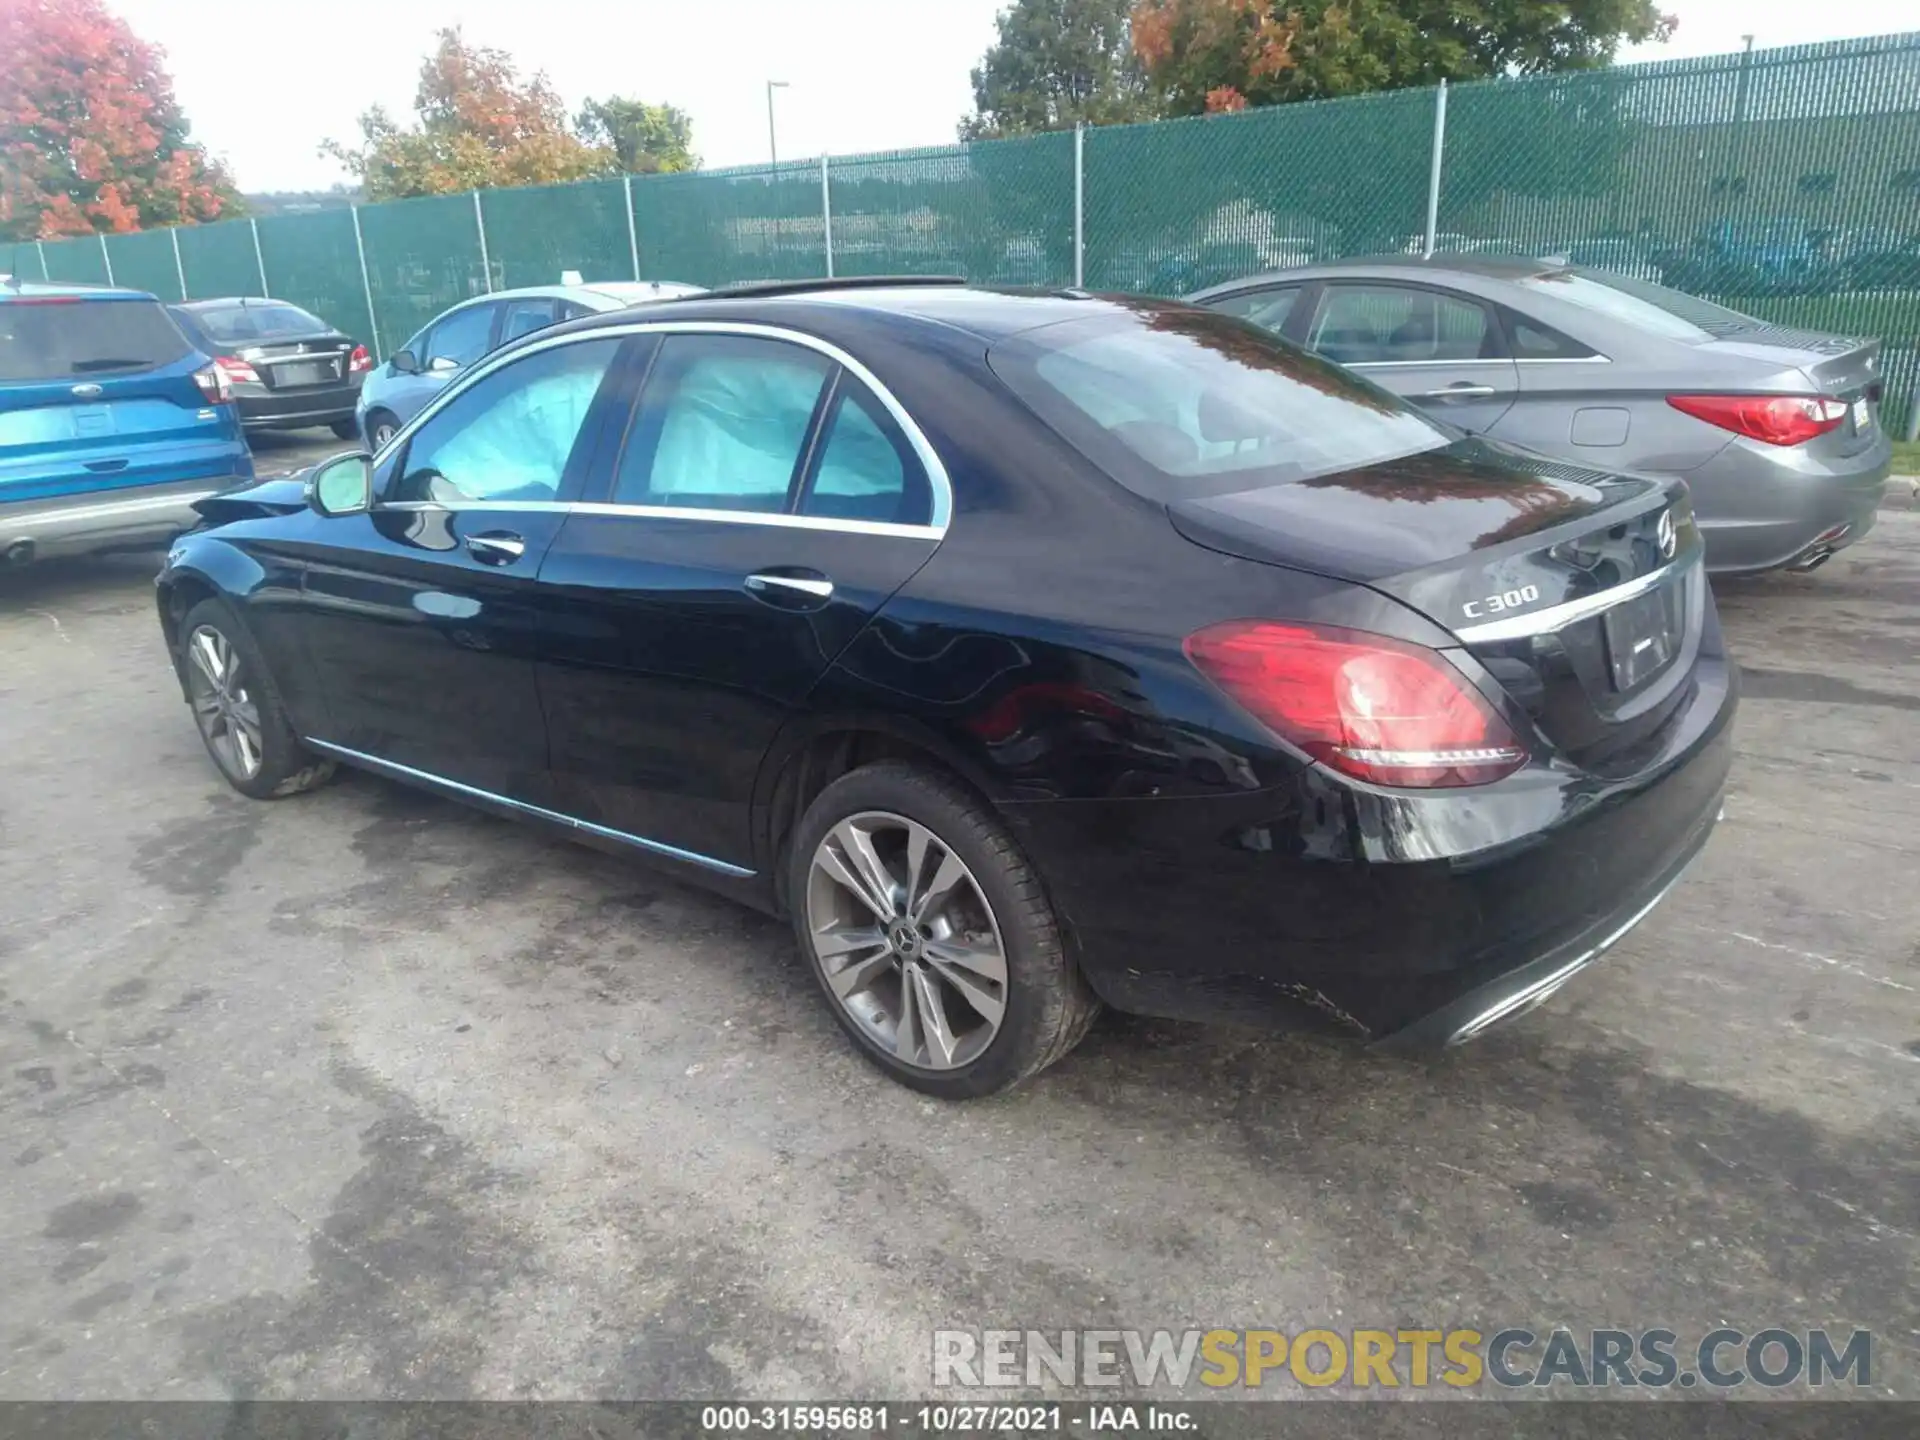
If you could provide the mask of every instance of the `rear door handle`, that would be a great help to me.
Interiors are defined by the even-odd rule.
[[[1418,394],[1412,398],[1441,400],[1454,399],[1481,399],[1494,397],[1497,392],[1493,386],[1471,382],[1460,382],[1442,388]]]
[[[819,571],[797,568],[786,572],[772,570],[753,573],[747,576],[744,583],[746,589],[756,597],[783,608],[817,609],[834,594],[834,583]]]
[[[466,548],[473,558],[482,563],[498,566],[509,565],[519,560],[525,553],[525,542],[519,535],[503,531],[491,531],[465,536]]]

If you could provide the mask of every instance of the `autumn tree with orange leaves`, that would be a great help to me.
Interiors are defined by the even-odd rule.
[[[1130,17],[1133,46],[1164,106],[1173,114],[1232,111],[1247,107],[1502,75],[1586,69],[1609,64],[1621,43],[1667,38],[1675,23],[1649,0],[1137,0]]]
[[[98,0],[0,0],[0,239],[31,240],[228,218],[240,212],[239,198],[223,168],[189,139],[189,126],[176,100],[158,48],[142,41]]]
[[[565,106],[542,73],[523,78],[506,51],[469,44],[457,27],[438,31],[436,49],[423,60],[415,100],[416,123],[405,129],[377,105],[360,115],[360,143],[327,142],[321,148],[360,178],[369,201],[497,187],[570,181],[617,171],[618,158],[610,147],[589,144],[571,128]]]

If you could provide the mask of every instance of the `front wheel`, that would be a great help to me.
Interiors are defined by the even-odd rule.
[[[225,779],[239,792],[255,799],[278,798],[314,788],[333,774],[333,763],[315,758],[300,745],[254,641],[225,603],[212,597],[194,606],[181,623],[180,634],[188,699],[203,742]]]
[[[1099,1007],[1069,956],[1036,872],[989,809],[958,786],[906,762],[887,761],[861,768],[832,783],[813,801],[797,827],[789,857],[788,887],[796,933],[839,1023],[869,1060],[905,1085],[942,1098],[976,1097],[1011,1088],[1062,1057],[1084,1036]]]
[[[367,415],[365,424],[367,444],[370,450],[376,453],[385,448],[397,432],[398,423],[393,416],[383,410],[373,410]]]

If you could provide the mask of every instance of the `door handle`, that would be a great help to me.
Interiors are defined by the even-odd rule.
[[[520,559],[525,553],[525,542],[520,536],[505,531],[492,531],[465,536],[466,548],[473,558],[482,563],[499,566],[509,565]]]
[[[1412,398],[1441,400],[1452,399],[1481,399],[1494,397],[1497,392],[1493,386],[1472,382],[1458,382],[1440,389],[1420,393]]]
[[[746,589],[757,597],[783,607],[815,608],[830,598],[834,592],[833,582],[819,572],[810,570],[797,570],[791,574],[774,571],[757,572],[747,576],[744,583]]]

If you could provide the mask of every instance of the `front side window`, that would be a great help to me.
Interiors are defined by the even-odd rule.
[[[437,360],[450,361],[461,368],[470,365],[487,354],[495,310],[494,305],[477,305],[453,312],[434,326],[427,344],[428,354],[418,357],[423,365],[430,365]]]
[[[797,345],[745,336],[675,335],[666,338],[647,382],[615,480],[613,499],[618,503],[778,513],[787,510],[813,416],[833,367],[824,357]]]
[[[555,499],[592,402],[622,342],[613,337],[562,345],[536,352],[485,375],[426,421],[409,441],[399,479],[390,498],[397,500],[455,502],[462,500],[543,501]]]
[[[1454,362],[1477,359],[1498,352],[1497,332],[1486,309],[1478,303],[1429,290],[1389,286],[1338,285],[1329,288],[1308,343],[1312,349],[1343,364],[1394,362]]]
[[[814,472],[801,507],[802,513],[833,518],[904,524],[927,524],[930,518],[931,494],[925,471],[896,423],[864,385],[843,374],[820,441]]]
[[[1205,302],[1207,308],[1244,319],[1276,333],[1282,332],[1301,293],[1299,285],[1245,292]]]
[[[1244,322],[1205,311],[1135,300],[1121,313],[1049,325],[1002,342],[989,353],[989,364],[1021,399],[1118,482],[1156,501],[1313,478],[1442,447],[1452,436],[1387,390]]]

